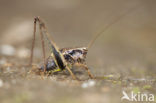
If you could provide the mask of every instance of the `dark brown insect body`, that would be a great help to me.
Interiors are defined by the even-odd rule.
[[[85,61],[87,53],[87,51],[88,51],[86,47],[83,47],[79,48],[64,48],[60,49],[60,51],[63,55],[63,56],[67,62],[71,65],[78,63],[79,65],[79,63],[82,64],[86,64]],[[62,71],[60,70],[59,70],[56,64],[54,59],[51,57],[54,55],[52,54],[51,53],[52,56],[49,56],[46,61],[46,71]],[[44,70],[44,66],[41,66],[41,70]]]
[[[30,62],[30,66],[32,64],[33,56],[33,51],[35,42],[36,26],[37,21],[39,24],[40,34],[42,43],[42,47],[43,55],[44,64],[45,65],[41,66],[40,70],[44,72],[52,71],[53,72],[61,71],[65,69],[67,69],[73,78],[73,79],[77,79],[71,70],[72,66],[76,66],[84,68],[86,71],[87,69],[88,74],[90,78],[94,78],[92,74],[90,73],[89,69],[86,64],[85,61],[88,50],[93,44],[99,35],[101,34],[108,28],[112,25],[116,23],[118,21],[123,17],[126,16],[124,15],[130,12],[128,10],[128,12],[116,19],[106,26],[102,31],[95,35],[88,45],[87,47],[73,48],[67,48],[59,49],[56,45],[51,36],[47,31],[47,29],[44,22],[38,17],[35,17],[34,20],[34,31],[31,54]],[[49,59],[45,59],[45,53],[44,42],[44,38],[45,36],[50,45],[52,50],[51,55],[47,58]],[[134,9],[135,11],[134,7],[131,11]]]
[[[35,17],[34,20],[34,31],[31,54],[30,62],[30,66],[32,64],[33,56],[33,50],[35,42],[36,26],[37,21],[39,24],[40,34],[42,43],[42,47],[43,55],[44,64],[45,65],[41,66],[40,70],[44,72],[51,72],[64,71],[62,70],[67,69],[71,75],[73,79],[76,79],[76,77],[71,70],[72,66],[78,66],[83,68],[88,71],[88,74],[90,78],[94,78],[93,77],[88,68],[85,64],[85,60],[87,52],[87,48],[86,47],[78,48],[67,48],[59,49],[58,47],[52,39],[50,35],[47,31],[45,24],[39,17]],[[45,55],[44,38],[43,40],[44,36],[46,38],[50,45],[51,49],[51,54],[47,60],[45,59]]]

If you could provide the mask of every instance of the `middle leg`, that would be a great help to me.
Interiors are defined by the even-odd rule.
[[[74,66],[81,67],[86,70],[88,74],[91,79],[94,79],[94,77],[87,66],[88,65],[77,63],[73,65],[76,65]]]

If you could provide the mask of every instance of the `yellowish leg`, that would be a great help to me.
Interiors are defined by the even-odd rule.
[[[88,65],[82,64],[77,63],[73,65],[76,65],[74,66],[81,67],[86,70],[88,74],[91,79],[94,79],[94,77],[91,73],[88,67],[86,66]]]
[[[67,69],[74,80],[76,80],[77,79],[73,72],[71,70],[69,66],[68,67],[66,62],[65,60],[66,65],[66,69]],[[54,58],[54,56],[52,52],[51,56]],[[61,53],[61,55],[62,55],[62,54]],[[55,62],[56,62],[56,61],[55,60]]]
[[[75,75],[73,73],[68,66],[66,68],[69,72],[73,79],[76,80],[77,79]]]

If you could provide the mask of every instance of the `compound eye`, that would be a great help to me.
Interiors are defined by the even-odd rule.
[[[83,48],[84,51],[88,51],[87,48]]]

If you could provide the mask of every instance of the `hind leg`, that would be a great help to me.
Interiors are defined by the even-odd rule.
[[[81,67],[86,70],[88,74],[91,79],[94,79],[94,77],[87,66],[88,65],[82,64],[77,63],[73,65],[76,65],[74,66]]]
[[[33,54],[35,42],[36,34],[36,21],[34,19],[34,23],[33,36],[32,45],[31,49],[31,53],[29,65],[32,65],[33,59]]]
[[[53,40],[51,36],[48,32],[44,22],[39,18],[41,17],[36,17],[36,21],[40,22],[39,23],[40,28],[41,40],[43,37],[43,33],[45,37],[46,37],[48,41],[51,46],[52,52],[57,65],[61,70],[66,69],[68,70],[73,79],[76,79],[76,77],[73,73],[68,66],[68,64],[64,58],[64,57],[61,52],[60,52],[58,47],[54,41]],[[45,52],[44,49],[44,44],[43,47],[43,54]],[[44,56],[45,58],[45,55]]]

